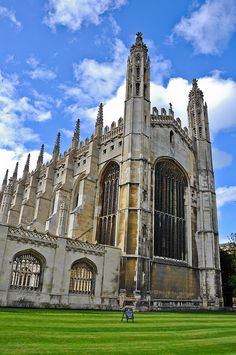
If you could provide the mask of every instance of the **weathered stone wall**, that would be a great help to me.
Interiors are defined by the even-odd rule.
[[[85,308],[118,308],[118,292],[120,260],[120,251],[118,248],[99,245],[95,245],[65,238],[54,237],[50,235],[41,234],[34,232],[29,232],[20,228],[8,227],[0,224],[0,258],[1,262],[0,267],[0,306],[9,306],[54,307]],[[13,259],[16,254],[23,251],[38,256],[42,261],[43,274],[41,286],[39,290],[34,291],[17,288],[15,289],[10,287]],[[96,265],[97,273],[95,279],[95,295],[69,294],[70,271],[72,263],[80,259],[86,259],[92,262]]]
[[[200,298],[200,289],[199,270],[190,268],[186,265],[178,265],[178,261],[174,266],[174,263],[165,264],[157,261],[153,261],[151,265],[151,293],[152,299],[170,299],[175,300],[188,299],[188,300]]]

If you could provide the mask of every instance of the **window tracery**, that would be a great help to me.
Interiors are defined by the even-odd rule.
[[[72,265],[70,279],[69,293],[77,293],[82,294],[93,295],[95,290],[95,272],[94,268],[85,261],[78,261]]]
[[[98,242],[102,244],[115,245],[116,216],[118,205],[119,180],[119,167],[117,163],[112,163],[105,172],[103,177],[101,189],[102,189],[101,204],[101,213],[99,218],[98,237]]]
[[[165,161],[157,163],[155,169],[155,197],[154,220],[154,255],[157,256],[170,258],[180,260],[185,260],[186,256],[185,225],[185,208],[184,199],[185,189],[187,186],[186,178],[178,166],[172,162]]]
[[[23,254],[15,257],[13,261],[12,273],[11,282],[11,288],[20,288],[24,289],[35,290],[39,289],[40,285],[40,281],[42,272],[42,267],[40,261],[34,255],[26,253],[28,254]]]

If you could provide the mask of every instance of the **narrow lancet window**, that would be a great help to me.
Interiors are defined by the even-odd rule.
[[[99,218],[97,239],[99,243],[109,245],[115,245],[116,218],[116,216],[118,205],[119,180],[119,167],[117,163],[111,163],[106,170],[103,177],[101,187],[102,192],[101,195],[101,213]]]

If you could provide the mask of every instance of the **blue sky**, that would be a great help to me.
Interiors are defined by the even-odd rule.
[[[20,160],[21,172],[27,155],[31,151],[31,168],[34,168],[40,146],[44,142],[46,149],[45,159],[49,159],[58,130],[62,133],[61,152],[69,148],[76,119],[81,118],[81,139],[92,135],[98,104],[104,101],[105,124],[109,124],[123,115],[124,85],[127,54],[138,30],[143,33],[144,40],[148,46],[151,59],[151,98],[153,107],[168,107],[168,103],[172,102],[175,114],[181,118],[183,125],[187,125],[186,111],[189,91],[192,78],[198,78],[208,104],[214,160],[218,207],[219,229],[221,241],[229,234],[236,231],[236,176],[235,172],[236,156],[235,142],[236,138],[236,68],[235,64],[236,42],[236,0],[178,0],[172,1],[158,0],[59,0],[0,0],[0,172],[0,182],[7,168],[12,172],[16,161]]]

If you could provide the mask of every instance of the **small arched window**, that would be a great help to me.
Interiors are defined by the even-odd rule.
[[[138,65],[136,69],[137,80],[141,79],[140,78],[140,68]]]
[[[57,191],[54,195],[51,209],[51,213],[52,215],[56,213],[58,208],[59,197],[59,193]]]
[[[33,255],[29,253],[14,256],[12,271],[11,284],[11,288],[19,288],[32,290],[36,290],[40,288],[40,283],[42,272],[42,267],[41,263],[38,258]]]
[[[95,275],[96,271],[94,266],[88,262],[83,260],[84,261],[81,260],[76,262],[72,265],[70,279],[69,293],[75,293],[93,295],[95,290]]]
[[[173,148],[174,144],[174,134],[172,130],[170,132],[170,144]]]
[[[202,127],[199,127],[199,138],[202,138]]]

